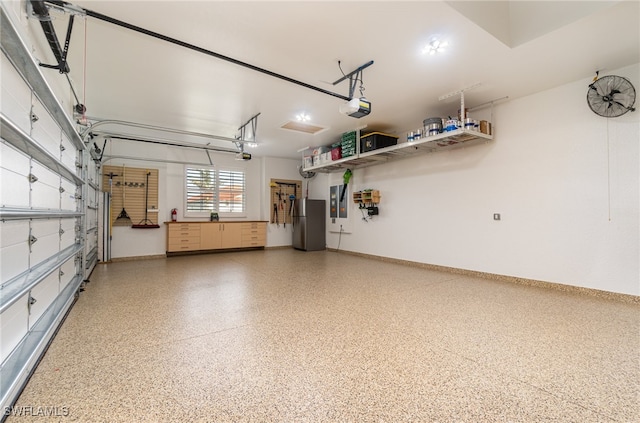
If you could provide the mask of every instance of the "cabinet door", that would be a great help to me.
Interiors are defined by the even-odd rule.
[[[222,248],[238,248],[242,246],[242,223],[222,223]]]
[[[201,223],[201,249],[217,249],[221,248],[222,232],[222,224],[213,222],[215,223]]]

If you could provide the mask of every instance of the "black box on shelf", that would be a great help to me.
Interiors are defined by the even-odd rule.
[[[397,136],[386,134],[379,132],[375,132],[361,136],[361,143],[360,147],[361,152],[366,152],[390,146],[397,144],[398,138]]]

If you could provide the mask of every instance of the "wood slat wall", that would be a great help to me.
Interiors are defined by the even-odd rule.
[[[140,224],[158,224],[159,212],[147,212],[147,219],[145,223],[145,198],[147,191],[147,172],[149,172],[147,210],[158,210],[158,169],[128,167],[122,166],[102,166],[102,192],[111,192],[111,225],[116,226],[128,226]],[[117,219],[124,208],[130,220]]]

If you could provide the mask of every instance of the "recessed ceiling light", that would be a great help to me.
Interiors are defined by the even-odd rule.
[[[446,41],[442,41],[437,38],[434,38],[423,48],[422,53],[432,55],[446,51],[446,47],[450,44]]]
[[[307,114],[304,112],[297,114],[296,116],[296,120],[300,122],[307,122],[311,120],[311,117]]]

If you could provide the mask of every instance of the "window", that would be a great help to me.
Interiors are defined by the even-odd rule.
[[[241,170],[221,170],[223,169],[186,167],[185,172],[186,178],[186,215],[197,216],[207,215],[213,211],[220,213],[245,213],[245,173]]]

